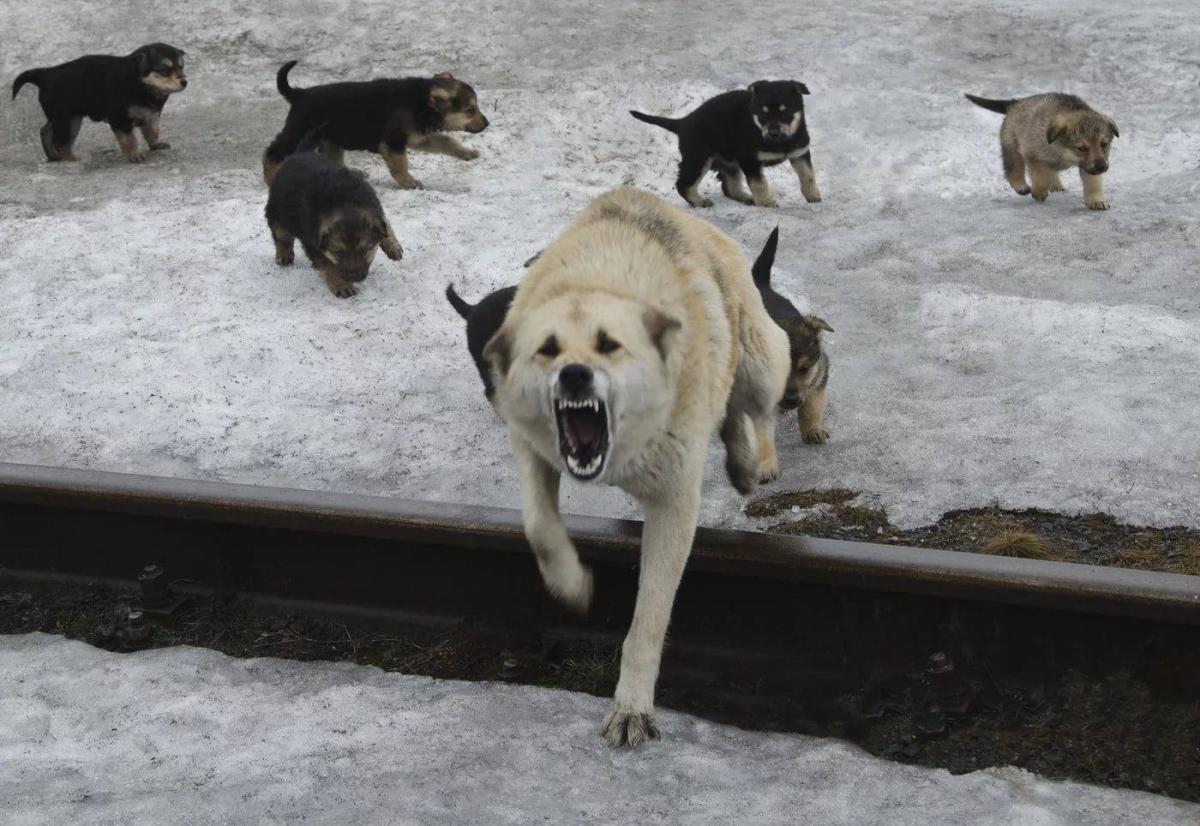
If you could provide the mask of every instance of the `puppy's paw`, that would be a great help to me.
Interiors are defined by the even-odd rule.
[[[822,201],[822,196],[819,190],[814,189],[807,192],[803,192],[804,197],[808,203],[818,203]]]
[[[129,162],[137,164],[144,162],[147,158],[148,155],[146,150],[141,148],[130,151],[126,156]]]
[[[767,461],[760,461],[758,468],[758,475],[757,480],[759,484],[764,484],[776,481],[780,475],[780,466],[777,458]]]
[[[1064,186],[1061,181],[1053,184],[1049,187],[1049,192],[1062,192],[1066,191]]]
[[[344,285],[333,288],[334,295],[339,298],[343,299],[352,297],[356,295],[357,291],[355,287],[349,284],[344,284]]]
[[[1050,190],[1032,190],[1031,192],[1032,198],[1040,203],[1046,201]]]
[[[602,724],[601,734],[612,748],[626,747],[635,748],[651,740],[657,740],[662,736],[653,716],[653,708],[638,709],[614,700]]]
[[[728,462],[726,468],[728,478],[730,482],[741,495],[747,495],[755,489],[758,474],[757,467],[747,469],[738,467]]]
[[[828,432],[823,429],[815,429],[801,432],[802,440],[805,444],[823,444],[827,442],[829,438]]]
[[[469,148],[465,148],[457,154],[458,158],[465,161],[472,161],[478,159],[480,155],[479,151]]]
[[[289,266],[293,264],[295,259],[294,251],[289,251],[283,252],[277,251],[276,260],[277,265],[284,266]]]
[[[1106,210],[1110,208],[1110,204],[1106,201],[1102,199],[1095,199],[1084,202],[1090,210]]]
[[[1025,185],[1020,187],[1014,187],[1014,191],[1019,195],[1026,196],[1031,194],[1032,190],[1029,186]]]
[[[567,563],[542,569],[543,579],[548,591],[560,602],[573,612],[581,616],[586,615],[590,607],[593,593],[593,576],[589,568],[579,563],[577,559],[572,559]]]
[[[424,184],[417,179],[411,177],[397,182],[400,188],[407,190],[420,190],[424,189]]]
[[[755,205],[766,208],[778,208],[778,201],[772,196],[764,198],[759,198],[754,200]]]
[[[389,259],[395,261],[401,260],[403,256],[403,251],[399,242],[393,239],[382,241],[380,248]]]
[[[160,141],[160,142],[150,145],[150,151],[156,151],[170,149],[171,147],[170,143],[165,141]]]
[[[713,201],[708,198],[700,198],[693,201],[689,201],[690,206],[697,208],[709,208],[713,206]]]

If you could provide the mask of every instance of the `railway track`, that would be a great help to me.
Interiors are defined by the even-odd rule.
[[[962,770],[1014,763],[1040,772],[1200,799],[1200,577],[828,540],[701,529],[677,599],[660,690],[661,704],[746,726],[842,736],[888,757]],[[62,630],[61,606],[74,599],[73,616],[86,615],[98,589],[143,612],[147,644],[207,641],[195,630],[236,606],[238,624],[278,628],[281,616],[350,629],[390,629],[391,637],[474,641],[474,656],[455,665],[453,656],[428,673],[469,678],[503,678],[604,692],[635,595],[639,523],[575,516],[567,524],[595,574],[596,600],[587,620],[572,619],[547,599],[513,510],[0,463],[0,594],[27,595],[0,605],[5,630]],[[369,634],[347,652],[302,654],[373,662]],[[571,668],[586,661],[596,682],[587,683]]]

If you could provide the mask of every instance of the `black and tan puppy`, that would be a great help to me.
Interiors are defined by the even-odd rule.
[[[163,43],[154,43],[140,47],[127,56],[89,55],[55,66],[24,71],[13,81],[12,92],[14,100],[24,84],[31,83],[39,88],[39,100],[48,121],[41,129],[42,145],[48,161],[77,161],[73,148],[84,117],[109,124],[122,152],[129,161],[137,163],[146,159],[146,151],[140,147],[132,129],[139,128],[150,150],[162,150],[170,146],[160,138],[160,115],[168,97],[187,87],[182,50]]]
[[[803,99],[809,92],[805,84],[795,81],[762,81],[752,83],[748,89],[728,92],[708,100],[683,118],[673,119],[631,111],[635,118],[678,134],[681,158],[676,186],[678,192],[693,207],[708,207],[713,203],[699,193],[699,184],[709,168],[716,169],[725,196],[734,200],[772,208],[777,204],[762,169],[788,160],[798,175],[803,196],[810,203],[822,201],[813,170]],[[742,180],[743,172],[750,183],[750,193],[746,192]]]
[[[474,88],[444,72],[431,78],[378,79],[365,82],[345,82],[299,89],[289,86],[288,74],[297,61],[283,64],[277,75],[277,90],[292,105],[283,128],[264,153],[263,174],[269,186],[281,162],[295,151],[304,134],[324,123],[323,148],[330,157],[340,160],[343,150],[371,151],[382,156],[400,188],[420,189],[423,185],[408,172],[408,149],[444,154],[468,161],[478,158],[478,152],[465,146],[446,132],[454,131],[481,132],[488,126],[488,119],[480,112]]]
[[[322,135],[320,127],[302,140],[294,154],[281,164],[271,185],[266,210],[266,218],[275,243],[277,263],[284,266],[294,263],[294,241],[298,240],[313,265],[323,276],[330,290],[340,299],[356,295],[354,284],[365,279],[378,247],[393,261],[402,258],[402,249],[371,186],[361,176],[317,152]]]
[[[820,336],[821,331],[834,332],[822,318],[801,314],[790,300],[776,292],[770,285],[771,272],[776,254],[779,230],[776,226],[752,267],[752,275],[769,315],[788,334],[791,362],[785,393],[780,406],[783,410],[798,409],[798,423],[804,443],[817,444],[826,442],[829,436],[823,419],[827,398],[827,385],[829,373],[829,360],[821,345]]]
[[[1120,135],[1113,119],[1093,109],[1074,94],[1046,93],[1020,99],[993,100],[965,94],[970,101],[983,108],[1005,115],[1000,134],[1004,173],[1012,188],[1020,195],[1031,194],[1036,201],[1045,201],[1050,192],[1065,191],[1058,173],[1075,166],[1079,169],[1086,206],[1093,210],[1105,210],[1110,207],[1103,195],[1103,175],[1109,168],[1108,159],[1111,141]],[[1026,169],[1030,180],[1026,184]]]
[[[513,286],[500,289],[491,293],[474,305],[467,302],[458,295],[452,284],[447,286],[446,297],[455,310],[467,323],[467,345],[470,354],[475,363],[484,387],[486,398],[492,403],[495,390],[490,364],[483,358],[483,350],[487,343],[502,326],[517,289]]]

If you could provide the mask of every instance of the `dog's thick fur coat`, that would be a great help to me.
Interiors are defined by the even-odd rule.
[[[1113,119],[1098,112],[1074,95],[1047,93],[1021,99],[993,100],[966,94],[967,98],[980,107],[1005,115],[1000,134],[1003,167],[1006,179],[1019,195],[1031,194],[1039,202],[1045,201],[1049,193],[1065,189],[1058,173],[1073,166],[1079,168],[1085,203],[1092,210],[1105,210],[1110,207],[1103,195],[1103,173],[1107,171],[1110,143],[1120,134]],[[1030,179],[1026,184],[1026,169]]]
[[[705,460],[712,435],[720,426],[730,479],[743,494],[779,473],[774,444],[774,417],[788,374],[788,337],[767,315],[739,246],[716,228],[647,193],[624,187],[600,196],[531,264],[502,326],[483,351],[497,378],[495,407],[507,424],[522,486],[525,530],[550,593],[579,612],[588,609],[592,582],[568,536],[557,506],[561,472],[618,486],[638,499],[645,512],[639,589],[633,620],[623,647],[620,678],[602,733],[612,745],[635,745],[658,735],[652,717],[655,685],[670,611],[696,529]]]
[[[169,96],[187,87],[183,61],[184,52],[168,44],[152,43],[140,47],[127,56],[87,55],[57,66],[25,70],[13,81],[13,99],[27,82],[38,87],[39,100],[47,120],[40,133],[43,150],[49,161],[77,161],[73,147],[84,118],[109,124],[120,149],[129,162],[138,163],[146,159],[146,151],[140,148],[132,130],[139,127],[150,151],[170,148],[160,137],[160,115]]]

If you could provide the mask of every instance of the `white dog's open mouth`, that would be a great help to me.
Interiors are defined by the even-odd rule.
[[[561,398],[555,400],[554,404],[559,440],[560,453],[570,473],[579,480],[589,480],[598,476],[603,469],[609,445],[608,414],[605,403],[599,399],[570,400]]]

